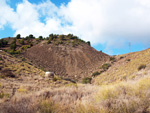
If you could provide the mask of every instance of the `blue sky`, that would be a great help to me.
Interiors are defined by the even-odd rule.
[[[21,34],[22,36],[26,36],[32,34],[37,37],[40,35],[45,36],[45,37],[52,33],[57,34],[66,34],[71,33],[81,38],[86,41],[91,41],[92,46],[99,51],[103,50],[102,51],[108,54],[113,55],[123,54],[129,52],[129,41],[131,44],[131,51],[133,52],[142,50],[146,49],[150,47],[150,31],[149,33],[150,25],[150,1],[148,0],[104,0],[45,0],[0,0],[0,38],[16,36],[17,34]]]

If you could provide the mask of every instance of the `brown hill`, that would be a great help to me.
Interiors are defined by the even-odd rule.
[[[103,53],[96,50],[87,44],[82,42],[81,42],[75,45],[77,46],[72,45],[74,40],[70,40],[70,43],[64,43],[65,41],[61,44],[56,45],[56,43],[47,44],[47,41],[43,41],[36,45],[30,48],[24,53],[24,57],[29,59],[35,64],[46,70],[54,72],[59,75],[73,79],[77,79],[89,76],[91,76],[91,75],[98,67],[109,59],[109,56]]]

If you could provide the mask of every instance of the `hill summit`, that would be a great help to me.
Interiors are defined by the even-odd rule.
[[[23,55],[24,57],[29,59],[30,60],[35,64],[40,67],[48,71],[51,71],[59,75],[69,78],[74,79],[78,79],[89,76],[93,73],[95,69],[108,60],[109,56],[103,53],[98,51],[91,47],[89,42],[87,43],[84,41],[72,35],[66,35],[68,36],[62,35],[60,35],[54,38],[50,38],[47,42],[46,40],[42,41],[38,44],[25,51]]]
[[[109,55],[106,54],[100,51],[95,50],[95,49],[90,46],[90,41],[86,42],[83,40],[78,38],[78,37],[71,34],[65,35],[60,35],[50,34],[49,37],[44,38],[41,36],[38,37],[40,38],[36,38],[32,35],[26,36],[28,37],[23,38],[19,35],[13,38],[6,38],[1,40],[2,44],[0,48],[11,54],[21,57],[24,61],[25,59],[31,63],[35,66],[45,71],[49,71],[53,72],[58,75],[71,79],[78,80],[82,78],[91,76],[93,72],[99,68],[102,64],[109,60]]]

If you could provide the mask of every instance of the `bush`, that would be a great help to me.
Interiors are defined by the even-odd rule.
[[[1,39],[0,42],[0,47],[3,47],[8,44],[8,41],[3,39]]]
[[[112,64],[107,63],[102,65],[102,69],[105,71],[108,70],[111,65]]]
[[[128,59],[127,59],[128,62],[132,60]]]
[[[110,61],[115,62],[116,60],[116,58],[114,57],[110,57]]]
[[[12,78],[16,77],[11,71],[10,69],[4,69],[0,72],[6,77],[10,77]]]
[[[125,57],[121,56],[120,59],[123,59]]]
[[[83,78],[82,83],[85,84],[91,83],[92,78],[86,77],[87,78]]]
[[[94,77],[100,74],[101,73],[97,71],[93,73],[92,76]]]
[[[21,35],[19,34],[15,37],[18,39],[22,38],[21,37]]]
[[[56,45],[63,44],[63,41],[56,41],[54,44]]]
[[[29,39],[35,39],[35,38],[31,33],[29,36]]]
[[[47,44],[50,44],[51,42],[51,40],[48,40]]]
[[[11,50],[7,51],[7,52],[13,55],[14,54],[20,54],[20,51],[19,50],[13,51],[15,50]]]
[[[24,39],[22,39],[18,42],[23,45],[26,43],[24,43]]]
[[[3,92],[0,92],[0,99],[1,99],[5,96]]]
[[[138,70],[145,69],[147,67],[145,66],[147,65],[143,64],[139,66],[138,69]]]
[[[87,43],[90,47],[91,45],[90,41],[87,41]]]
[[[39,40],[42,40],[44,38],[41,36],[39,36]]]
[[[25,49],[30,48],[30,45],[25,45],[21,47],[21,50],[27,50]]]
[[[54,76],[53,81],[57,81],[57,78],[55,77]]]
[[[33,46],[33,42],[31,42],[30,45],[31,48]]]
[[[65,36],[63,35],[61,35],[59,36],[61,40],[64,40]]]
[[[10,45],[10,50],[11,48],[14,52],[16,49],[16,43],[14,43]]]

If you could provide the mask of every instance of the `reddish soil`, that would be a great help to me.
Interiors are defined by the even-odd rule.
[[[44,41],[42,41],[42,42],[30,48],[26,51],[23,54],[24,57],[29,59],[34,64],[39,67],[43,68],[48,71],[51,71],[58,75],[60,75],[66,78],[75,79],[79,80],[81,78],[91,76],[91,74],[105,62],[108,60],[109,60],[109,56],[103,53],[96,50],[87,44],[83,43],[81,43],[77,46],[75,47],[68,45],[60,45],[48,44]]]

